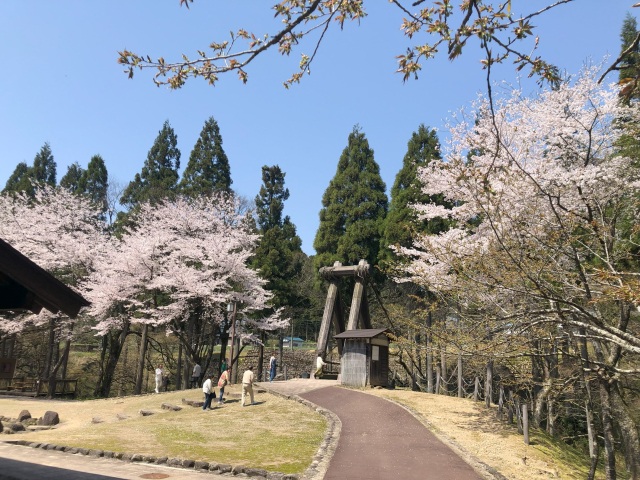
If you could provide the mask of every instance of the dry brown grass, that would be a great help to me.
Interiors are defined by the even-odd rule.
[[[0,398],[0,414],[7,417],[16,417],[21,410],[28,409],[33,417],[41,417],[47,409],[58,412],[61,422],[56,429],[20,434],[21,439],[78,447],[207,461],[237,465],[244,465],[287,473],[300,473],[308,467],[322,440],[326,426],[324,418],[300,404],[264,393],[256,393],[257,405],[244,408],[240,406],[238,385],[228,387],[229,399],[223,406],[210,411],[181,404],[181,399],[202,400],[202,395],[199,389],[140,396],[84,401],[52,401]],[[161,409],[162,403],[184,406],[182,410],[177,412]],[[153,410],[156,414],[143,417],[139,410]]]

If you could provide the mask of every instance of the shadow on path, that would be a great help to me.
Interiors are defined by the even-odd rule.
[[[324,478],[328,480],[346,479],[353,480],[390,480],[394,479],[411,480],[479,480],[483,478],[446,445],[439,440],[406,410],[391,402],[377,397],[356,391],[332,386],[302,393],[300,396],[336,414],[342,422],[342,428],[337,448]]]

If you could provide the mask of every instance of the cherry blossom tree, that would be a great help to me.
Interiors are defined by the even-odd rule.
[[[94,270],[85,286],[87,297],[92,303],[91,312],[98,320],[96,330],[99,335],[110,336],[115,359],[109,365],[114,369],[124,340],[131,326],[162,328],[168,334],[177,335],[190,358],[197,359],[194,347],[194,322],[211,332],[219,331],[221,325],[225,324],[227,304],[231,302],[242,305],[241,312],[245,315],[263,310],[271,296],[256,272],[247,266],[248,260],[253,253],[258,237],[252,233],[246,220],[246,215],[238,213],[238,202],[235,197],[222,195],[192,199],[180,197],[173,201],[155,205],[143,204],[133,219],[133,227],[128,229],[120,240],[114,239],[95,264]],[[260,329],[272,329],[285,327],[287,322],[276,316],[244,324]],[[106,375],[99,390],[102,395],[108,395],[113,370]],[[249,337],[249,332],[240,328],[239,334]],[[207,344],[212,349],[213,341]]]
[[[32,199],[25,192],[0,195],[0,237],[69,286],[78,287],[79,283],[92,269],[95,254],[104,242],[105,225],[101,218],[100,212],[87,198],[75,195],[65,189],[39,184]],[[47,356],[43,371],[39,373],[42,380],[48,380],[50,393],[54,391],[56,377],[60,368],[66,365],[75,323],[70,318],[44,310],[38,315],[18,315],[0,319],[0,335],[18,335],[28,326],[48,329]],[[61,341],[66,343],[62,355],[57,355]]]
[[[557,350],[558,344],[564,345],[563,357],[572,360],[586,396],[594,400],[586,406],[587,411],[598,402],[605,449],[607,478],[615,478],[615,442],[621,440],[625,450],[626,465],[633,478],[640,474],[640,444],[638,426],[629,409],[633,392],[625,388],[627,379],[639,375],[640,336],[637,329],[639,298],[637,243],[639,171],[631,159],[617,154],[615,144],[622,131],[616,128],[616,119],[638,119],[639,110],[621,105],[616,87],[606,88],[597,84],[597,68],[588,68],[576,80],[564,82],[532,99],[517,91],[492,103],[481,97],[470,114],[461,114],[451,129],[451,140],[446,157],[420,170],[420,177],[427,195],[443,195],[450,205],[422,204],[415,207],[423,218],[449,218],[452,222],[451,229],[436,236],[423,235],[415,239],[414,246],[400,250],[413,261],[404,269],[408,279],[456,301],[461,315],[492,348],[493,355],[532,355]],[[554,419],[552,395],[563,384],[548,373],[538,394]]]

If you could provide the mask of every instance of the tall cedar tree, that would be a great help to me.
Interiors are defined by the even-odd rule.
[[[35,189],[34,184],[38,184],[56,186],[56,164],[49,144],[45,143],[35,157],[32,167],[28,167],[24,162],[19,163],[14,171],[8,180],[3,192],[26,192],[32,199],[35,195]]]
[[[4,190],[3,188],[3,193],[15,193],[23,191],[27,191],[31,186],[29,175],[29,168],[26,162],[19,162],[14,171],[7,181]]]
[[[619,73],[619,81],[622,87],[621,96],[623,102],[628,104],[640,98],[640,49],[637,47],[625,57],[624,64]],[[624,133],[616,142],[622,156],[628,156],[634,159],[636,165],[640,165],[640,142],[637,141],[640,130],[640,125],[629,117],[618,119],[618,125]],[[621,52],[625,51],[633,42],[638,34],[637,20],[628,13],[624,19],[620,35],[621,45]]]
[[[137,174],[134,179],[125,189],[120,200],[120,204],[131,207],[147,202],[154,204],[165,199],[171,199],[175,197],[179,175],[178,171],[180,166],[180,152],[177,146],[177,137],[169,122],[165,121],[149,152],[141,173]]]
[[[104,215],[107,209],[108,173],[104,161],[100,155],[94,155],[91,159],[86,170],[79,166],[77,162],[70,165],[66,173],[60,181],[60,186],[65,188],[73,193],[88,196]]]
[[[75,162],[68,166],[66,174],[61,178],[60,182],[60,186],[64,188],[72,193],[77,194],[84,194],[83,178],[86,172],[77,162]]]
[[[215,192],[223,192],[230,193],[232,181],[229,162],[222,146],[223,142],[218,124],[214,118],[210,117],[205,123],[198,139],[190,155],[188,163],[184,171],[179,187],[181,193],[190,197],[196,197],[202,195],[209,195]]]
[[[84,191],[103,214],[107,211],[108,172],[103,158],[99,155],[93,155],[89,162],[87,169],[84,173],[83,180],[82,179]]]
[[[56,164],[49,144],[45,143],[38,154],[35,156],[33,166],[31,169],[31,178],[37,183],[46,184],[52,186],[56,186]]]
[[[420,125],[417,131],[413,133],[407,147],[407,152],[404,157],[402,169],[397,174],[391,192],[391,201],[389,211],[385,221],[385,228],[381,243],[381,260],[385,263],[399,260],[397,256],[389,247],[393,246],[410,247],[416,233],[423,233],[437,234],[445,228],[444,221],[440,219],[433,219],[429,221],[420,221],[412,205],[425,203],[442,202],[440,198],[432,198],[422,192],[422,184],[417,178],[418,169],[427,166],[432,160],[441,158],[439,142],[436,131]]]
[[[314,242],[314,247],[317,253],[315,260],[317,268],[332,265],[337,259],[344,265],[356,265],[360,259],[365,259],[372,265],[377,265],[380,242],[388,206],[388,200],[385,192],[386,187],[380,175],[379,167],[374,158],[374,153],[359,126],[355,126],[349,135],[347,147],[342,152],[335,175],[323,195],[322,203],[323,207],[320,212],[320,223]]]
[[[631,81],[637,82],[640,71],[640,48],[637,46],[625,57],[623,65],[619,71],[619,78],[620,82]],[[637,22],[635,17],[628,13],[626,14],[620,34],[621,46],[621,52],[625,51],[634,41],[638,33]],[[635,87],[637,93],[637,84]]]
[[[290,220],[289,216],[283,217],[284,202],[289,198],[289,192],[285,185],[285,174],[278,165],[262,167],[262,179],[263,183],[258,194],[255,199],[258,228],[261,238],[251,265],[260,272],[261,277],[267,280],[266,288],[272,292],[274,296],[271,301],[273,308],[298,305],[303,302],[298,283],[304,261],[304,255],[301,249],[301,239],[296,233],[296,227]]]

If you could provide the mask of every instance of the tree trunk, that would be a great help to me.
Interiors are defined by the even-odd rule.
[[[136,382],[135,386],[134,395],[140,395],[142,391],[142,386],[144,370],[146,353],[147,344],[148,328],[148,324],[144,323],[142,327],[142,331],[139,352],[137,366]]]
[[[613,421],[612,420],[612,409],[609,388],[609,383],[607,378],[599,377],[598,381],[601,405],[601,413],[603,428],[603,432],[605,451],[605,472],[607,480],[616,480],[617,477],[616,472],[615,445]]]
[[[634,479],[640,478],[640,440],[638,432],[638,425],[629,411],[629,407],[622,397],[619,382],[615,380],[610,383],[610,394],[612,411],[614,412],[616,423],[620,432],[624,449],[625,463],[626,469],[629,474],[629,478]]]
[[[446,351],[446,347],[442,346],[440,351],[441,355],[441,370],[440,374],[441,378],[441,384],[442,392],[439,391],[439,393],[448,394],[447,372]]]
[[[186,377],[186,372],[188,368],[188,362],[185,360],[183,364],[183,357],[187,355],[183,347],[182,342],[180,342],[178,346],[178,360],[176,370],[177,370],[176,375],[176,389],[179,390],[184,389],[182,382],[183,382],[183,377]]]
[[[105,354],[108,353],[108,356],[104,355],[103,358],[106,358],[106,363],[102,371],[102,374],[98,380],[95,392],[96,396],[105,398],[109,396],[115,372],[121,352],[129,332],[129,324],[127,321],[119,332],[110,332],[105,335],[106,339],[105,344]]]
[[[434,376],[433,367],[433,345],[431,332],[432,322],[432,314],[430,310],[427,315],[427,331],[425,336],[426,352],[426,366],[427,388],[427,393],[434,393],[433,374]]]
[[[259,353],[257,365],[257,379],[263,379],[264,356],[264,344],[266,339],[266,335],[263,329],[260,333],[261,342],[259,346]]]

